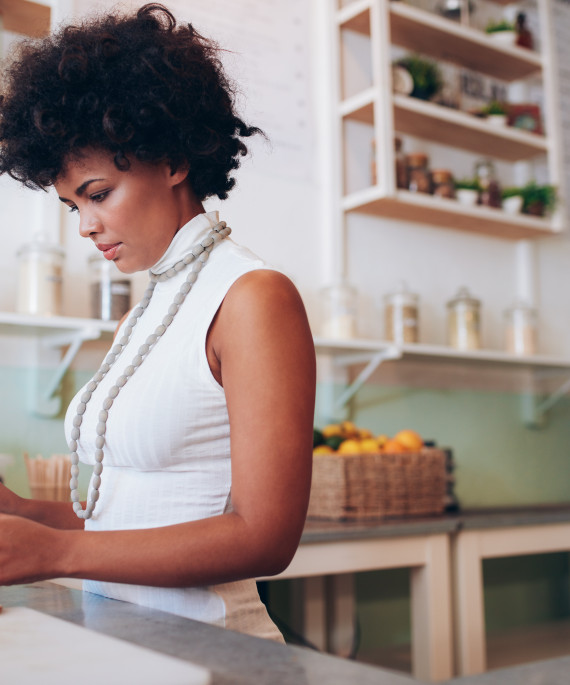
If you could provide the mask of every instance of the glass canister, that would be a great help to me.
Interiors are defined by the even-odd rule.
[[[448,315],[448,344],[452,347],[462,350],[468,350],[479,349],[481,345],[480,314],[481,302],[474,298],[466,287],[461,287],[458,291],[454,298],[447,303]]]
[[[519,356],[524,356],[536,354],[538,349],[537,340],[537,311],[523,301],[516,301],[513,306],[505,311],[505,348],[508,353]]]
[[[502,199],[501,188],[496,178],[495,169],[493,163],[489,160],[479,160],[475,166],[475,175],[478,181],[480,189],[479,196],[479,204],[490,207],[501,208],[502,204]]]
[[[88,259],[90,278],[90,312],[92,318],[115,321],[120,319],[131,308],[131,282],[117,268],[112,261],[107,260],[102,256],[97,254]]]
[[[356,319],[357,317],[357,294],[356,289],[346,283],[340,283],[325,288],[321,291],[323,306],[323,323],[321,331],[321,336],[332,339],[348,339],[356,337],[357,333]]]
[[[60,246],[38,239],[24,245],[18,250],[17,255],[19,262],[18,276],[17,309],[19,313],[46,316],[62,315],[62,275],[65,252]]]
[[[396,290],[384,296],[385,308],[385,336],[386,340],[395,342],[399,344],[410,343],[417,343],[419,340],[419,296],[411,292],[405,282],[401,282]]]
[[[455,196],[455,187],[453,175],[450,170],[442,169],[433,170],[431,174],[432,179],[433,195],[453,199]]]
[[[428,156],[422,153],[415,153],[407,156],[408,176],[408,189],[413,192],[431,193],[431,180],[428,165]]]

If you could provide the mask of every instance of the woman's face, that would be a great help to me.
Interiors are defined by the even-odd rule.
[[[149,164],[130,158],[131,165],[129,171],[122,171],[117,168],[111,155],[105,151],[94,150],[83,152],[80,157],[69,161],[54,185],[61,201],[79,214],[79,231],[82,236],[91,238],[106,259],[114,261],[121,272],[129,273],[150,268],[163,255],[179,228],[200,211],[201,205],[196,202],[186,179],[186,170],[179,170],[173,174],[168,163]]]

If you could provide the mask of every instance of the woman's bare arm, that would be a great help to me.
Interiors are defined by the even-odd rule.
[[[148,530],[97,532],[55,530],[20,518],[0,517],[0,585],[63,576],[158,586],[187,587],[278,573],[288,565],[297,547],[305,519],[310,486],[315,384],[315,365],[312,339],[301,299],[289,280],[276,272],[258,271],[243,276],[230,290],[211,329],[211,339],[227,399],[230,422],[232,458],[232,513],[198,521]]]

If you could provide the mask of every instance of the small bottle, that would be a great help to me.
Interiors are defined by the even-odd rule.
[[[526,22],[526,15],[522,12],[518,12],[516,19],[516,33],[517,31],[516,45],[524,48],[533,49],[533,37],[531,32],[528,28]]]
[[[475,174],[480,188],[478,204],[490,207],[501,208],[502,204],[502,199],[501,188],[496,178],[494,164],[489,160],[481,160],[475,164]]]
[[[405,282],[401,282],[396,290],[384,296],[385,308],[385,337],[387,341],[392,341],[399,344],[412,343],[417,343],[419,340],[419,321],[418,310],[419,296],[411,292]]]
[[[131,282],[116,267],[112,261],[106,260],[103,256],[96,254],[88,259],[89,269],[91,279],[90,288],[91,318],[101,319],[105,321],[118,321],[131,308]]]
[[[431,180],[428,165],[428,159],[427,155],[420,153],[407,155],[408,179],[408,189],[412,192],[431,193]]]
[[[21,313],[42,316],[62,315],[62,273],[65,251],[61,247],[38,238],[20,248],[17,253],[19,261],[17,303],[17,311]]]
[[[408,167],[405,155],[402,148],[402,140],[400,137],[396,137],[394,142],[395,144],[395,169],[396,185],[397,189],[408,189],[409,185],[408,176]]]
[[[451,199],[455,198],[455,187],[453,175],[449,170],[441,169],[431,171],[432,180],[433,194],[440,197],[450,198]]]
[[[518,301],[510,308],[505,311],[505,346],[508,353],[518,356],[522,356],[533,355],[537,353],[537,311],[523,301]]]
[[[466,350],[472,350],[481,348],[480,315],[480,301],[473,297],[467,288],[463,287],[458,290],[455,297],[447,303],[448,313],[448,344],[455,349]]]
[[[321,335],[326,338],[335,339],[348,339],[356,337],[357,331],[356,323],[357,297],[356,289],[346,283],[340,283],[323,289],[321,292],[324,306],[324,315]]]

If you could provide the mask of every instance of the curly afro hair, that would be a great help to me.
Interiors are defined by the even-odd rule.
[[[188,179],[199,201],[215,195],[224,200],[235,183],[230,173],[239,167],[239,158],[248,153],[243,139],[263,131],[249,126],[236,114],[234,90],[222,68],[217,45],[198,34],[190,24],[178,25],[172,14],[160,4],[147,4],[131,15],[109,14],[66,27],[41,41],[23,41],[14,60],[4,73],[0,102],[0,174],[6,173],[30,188],[45,189],[56,181],[67,161],[89,147],[111,152],[118,169],[129,169],[129,155],[145,163],[168,162],[174,170],[186,163],[189,167]]]

